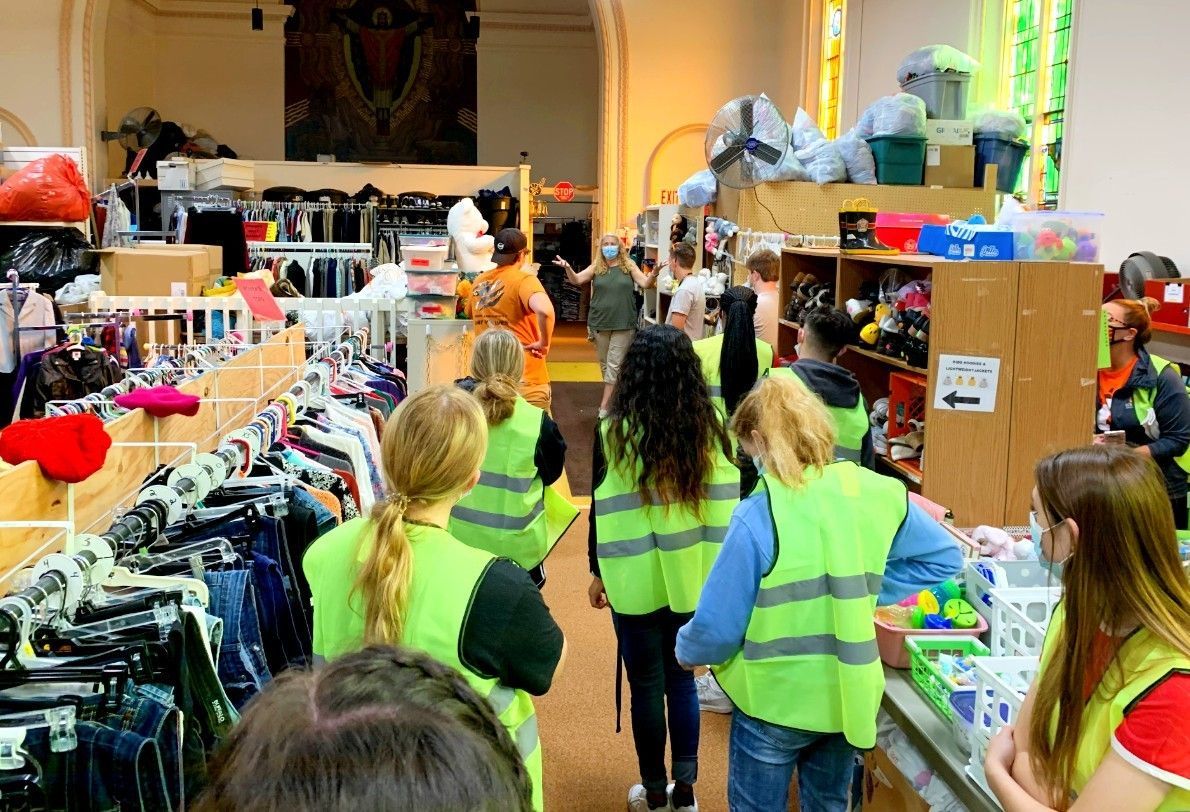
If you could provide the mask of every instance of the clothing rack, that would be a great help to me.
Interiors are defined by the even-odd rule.
[[[21,353],[20,340],[20,314],[28,297],[28,290],[20,282],[18,272],[14,269],[9,269],[6,275],[11,287],[5,289],[11,300],[13,312],[12,345],[15,356],[19,357]],[[32,287],[36,290],[36,284]]]
[[[253,241],[248,243],[249,252],[263,254],[283,254],[296,253],[309,254],[313,253],[336,254],[358,254],[371,256],[371,243],[297,242],[267,242]]]

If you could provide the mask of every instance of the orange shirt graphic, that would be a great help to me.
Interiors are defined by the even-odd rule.
[[[510,330],[523,345],[533,344],[540,338],[536,314],[529,307],[529,300],[535,293],[544,293],[544,289],[537,277],[514,266],[502,266],[481,274],[476,278],[471,295],[471,311],[478,335],[490,327],[503,327]],[[531,385],[548,384],[550,380],[545,360],[525,352],[524,383]]]

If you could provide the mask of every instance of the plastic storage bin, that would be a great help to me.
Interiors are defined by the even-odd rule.
[[[983,764],[989,743],[1004,725],[1014,723],[1020,712],[1028,686],[1035,677],[1039,667],[1039,657],[988,657],[975,659],[976,684],[974,693],[975,705],[973,710],[967,773],[991,795],[988,789]]]
[[[1014,248],[1016,260],[1095,262],[1099,261],[1100,239],[1104,217],[1102,213],[1088,212],[1035,211],[1018,213],[1009,220],[1009,225],[1014,234]]]
[[[877,239],[885,245],[907,253],[918,253],[918,242],[922,226],[927,223],[944,225],[950,222],[950,216],[942,214],[883,212],[878,212],[875,221]]]
[[[458,272],[452,269],[431,271],[417,271],[410,269],[406,269],[406,277],[409,293],[416,296],[421,295],[455,296],[459,278]]]
[[[1049,620],[1048,612],[1044,622],[1035,622],[1026,613],[1028,606],[1040,605],[1043,612],[1047,606],[1052,608],[1060,598],[1060,591],[1039,587],[995,590],[990,591],[992,615],[990,623],[989,647],[993,656],[1040,656],[1044,643]]]
[[[976,701],[976,691],[956,690],[950,696],[952,730],[958,747],[964,754],[969,756],[971,752],[971,731],[974,721],[974,712]],[[1007,705],[1001,701],[999,707],[1002,722],[1007,723],[1007,718],[1009,714]],[[990,718],[985,718],[984,726],[990,726]]]
[[[423,246],[404,244],[400,245],[400,251],[403,267],[407,271],[439,271],[444,267],[449,249],[444,246]]]
[[[1060,570],[1056,570],[1053,579],[1037,560],[1005,561],[993,561],[989,559],[967,562],[965,574],[967,600],[986,619],[991,620],[991,598],[988,593],[994,588],[999,590],[1022,588],[1061,587]],[[1030,617],[1036,622],[1044,621],[1044,616],[1030,613]]]
[[[996,187],[997,191],[1010,194],[1014,192],[1019,180],[1024,161],[1028,154],[1029,144],[1023,141],[1015,141],[994,135],[976,135],[973,140],[975,148],[974,187],[983,188],[985,169],[988,164],[996,164],[998,168]]]
[[[988,625],[981,615],[978,626],[968,629],[941,629],[937,630],[904,628],[886,624],[879,620],[874,620],[878,647],[882,661],[893,668],[906,669],[911,668],[911,657],[906,641],[910,637],[916,638],[920,641],[934,638],[949,640],[959,637],[973,639],[978,643],[977,638],[988,630]]]
[[[928,119],[966,120],[969,85],[972,74],[955,72],[933,72],[919,76],[904,83],[901,87],[904,92],[920,97],[925,103]]]
[[[873,136],[867,140],[875,159],[877,179],[879,184],[908,185],[919,185],[923,184],[926,149],[926,138],[909,136]]]
[[[957,686],[943,675],[937,664],[938,655],[944,653],[959,657],[987,657],[990,651],[976,637],[951,634],[943,636],[928,637],[914,636],[908,637],[905,642],[906,649],[910,652],[911,664],[911,675],[914,685],[945,719],[950,720],[953,714],[950,698],[953,693],[959,691],[971,691],[975,688]]]
[[[456,314],[457,296],[409,296],[412,307],[410,317],[418,319],[454,319]]]

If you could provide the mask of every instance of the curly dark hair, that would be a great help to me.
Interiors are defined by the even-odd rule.
[[[654,492],[664,504],[682,504],[697,510],[706,496],[706,482],[710,477],[718,448],[731,459],[729,439],[719,415],[712,402],[691,342],[685,332],[669,325],[654,325],[638,332],[625,357],[612,398],[607,431],[609,465],[616,461],[631,468],[640,462],[639,491],[646,503],[651,503]]]

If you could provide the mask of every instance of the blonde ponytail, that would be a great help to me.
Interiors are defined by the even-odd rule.
[[[804,484],[806,470],[820,469],[833,461],[837,433],[827,408],[819,397],[797,382],[783,377],[767,377],[738,405],[730,426],[736,436],[751,442],[752,431],[759,434],[763,447],[762,459],[766,470],[787,486],[797,488]]]
[[[478,337],[473,346],[471,362],[471,374],[478,382],[474,392],[482,407],[489,426],[495,426],[508,419],[513,413],[524,368],[524,352],[519,340],[510,331],[502,329],[489,329]]]
[[[425,508],[460,495],[474,483],[487,443],[487,424],[476,400],[450,384],[428,388],[408,398],[399,406],[386,427],[381,443],[382,465],[389,495],[372,510],[373,531],[371,548],[352,589],[363,598],[365,643],[397,644],[403,640],[413,572],[413,556],[405,522],[410,508]]]

